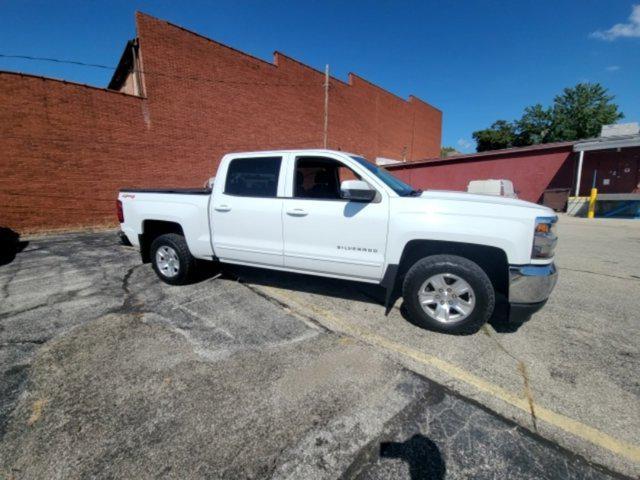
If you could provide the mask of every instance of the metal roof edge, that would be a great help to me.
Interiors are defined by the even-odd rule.
[[[451,162],[469,160],[469,161],[479,159],[486,157],[498,157],[510,155],[516,155],[529,152],[536,152],[560,149],[567,149],[571,151],[575,142],[573,141],[562,142],[539,144],[529,146],[479,152],[467,154],[456,155],[443,158],[438,157],[409,162],[405,162],[395,165],[388,165],[384,168],[395,169],[409,168],[413,166]]]
[[[629,135],[613,137],[601,137],[579,141],[574,144],[573,149],[574,152],[612,149],[621,148],[640,147],[640,134],[633,135]]]

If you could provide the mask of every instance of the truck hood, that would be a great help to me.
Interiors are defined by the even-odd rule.
[[[475,204],[498,205],[514,207],[518,207],[538,210],[541,214],[555,216],[555,212],[547,207],[527,201],[512,198],[490,195],[473,194],[457,191],[433,190],[427,190],[422,193],[419,198],[434,200],[441,200],[467,202],[471,202]]]

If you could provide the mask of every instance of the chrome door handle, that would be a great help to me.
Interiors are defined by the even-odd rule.
[[[296,208],[288,210],[287,209],[286,213],[291,216],[303,217],[304,216],[308,215],[308,212],[303,209],[299,208]]]
[[[231,207],[227,205],[221,205],[214,207],[214,210],[221,212],[227,212],[231,210]]]

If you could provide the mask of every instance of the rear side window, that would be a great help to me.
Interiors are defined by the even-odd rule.
[[[258,158],[235,159],[231,161],[227,171],[227,177],[225,187],[225,194],[240,196],[255,197],[276,197],[281,161],[281,157],[262,157]]]

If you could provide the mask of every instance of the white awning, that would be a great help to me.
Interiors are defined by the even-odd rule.
[[[585,151],[601,150],[636,147],[640,147],[640,135],[627,135],[629,136],[606,137],[602,137],[580,141],[575,143],[572,150],[576,152]]]

